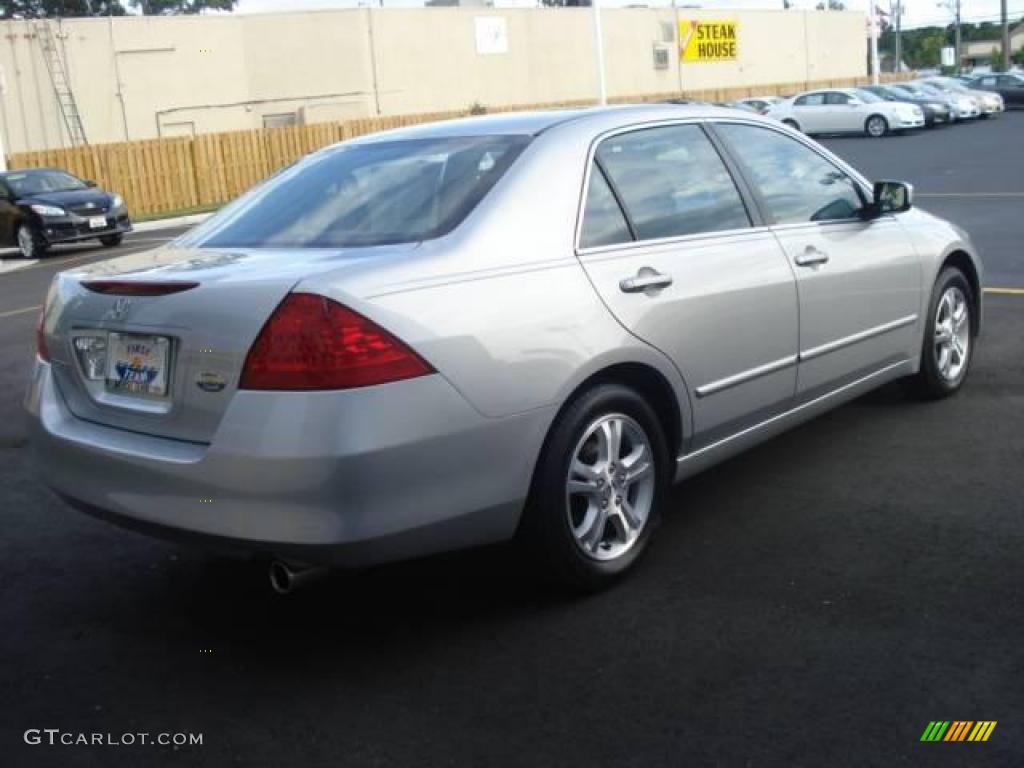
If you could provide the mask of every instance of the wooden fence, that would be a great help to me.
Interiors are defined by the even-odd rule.
[[[170,212],[213,207],[228,201],[281,168],[318,148],[360,135],[417,124],[465,116],[468,112],[460,111],[357,119],[338,123],[323,123],[147,140],[10,154],[8,168],[61,167],[80,177],[95,180],[102,188],[121,193],[135,217],[151,217]],[[743,88],[712,89],[686,92],[689,98],[710,101],[728,101],[752,95],[786,95],[813,88],[846,87],[868,84],[868,78],[789,83]],[[487,108],[488,113],[529,109],[589,106],[591,99],[540,105],[513,105]],[[653,102],[679,97],[678,92],[612,99],[619,103]],[[884,75],[885,81],[908,78],[904,76]]]

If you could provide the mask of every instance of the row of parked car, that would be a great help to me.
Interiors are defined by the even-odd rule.
[[[1009,106],[1024,106],[1024,77],[1016,72],[968,77],[930,77],[912,81],[854,88],[837,88],[808,91],[789,98],[771,97],[752,97],[730,102],[729,106],[756,112],[771,117],[808,134],[861,133],[874,137],[920,128],[994,116]]]

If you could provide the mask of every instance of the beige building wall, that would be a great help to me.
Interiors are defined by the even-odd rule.
[[[90,144],[253,128],[280,121],[319,122],[368,116],[466,109],[474,103],[491,106],[589,99],[597,93],[592,16],[587,8],[543,9],[433,8],[425,9],[358,9],[279,14],[190,17],[131,17],[51,21]],[[679,64],[675,46],[676,18],[672,9],[608,9],[603,14],[607,82],[610,97],[861,76],[865,74],[864,17],[859,13],[836,12],[679,10],[680,19],[732,19],[738,22],[739,53],[737,62]],[[7,153],[70,145],[38,36],[38,22],[0,21],[0,129]],[[493,54],[478,51],[478,26],[505,27]],[[668,49],[667,68],[655,67],[655,48]]]

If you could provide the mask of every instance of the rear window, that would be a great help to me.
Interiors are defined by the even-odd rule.
[[[420,241],[440,236],[457,226],[489,191],[530,141],[528,136],[487,136],[381,142],[340,147],[303,160],[257,187],[180,242],[184,245],[205,247],[330,248],[366,246]]]

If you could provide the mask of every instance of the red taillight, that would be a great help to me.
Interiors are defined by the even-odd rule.
[[[45,328],[45,320],[47,307],[44,305],[40,313],[36,329],[37,351],[39,358],[49,363],[51,359],[46,339]]]
[[[361,387],[407,379],[433,373],[433,368],[402,342],[366,318],[325,297],[306,293],[291,293],[275,310],[260,332],[246,359],[239,386],[243,389],[272,390],[322,390]]]
[[[114,280],[85,280],[80,284],[90,291],[103,294],[127,296],[159,296],[177,293],[189,290],[198,286],[199,282],[189,281],[136,281]]]

